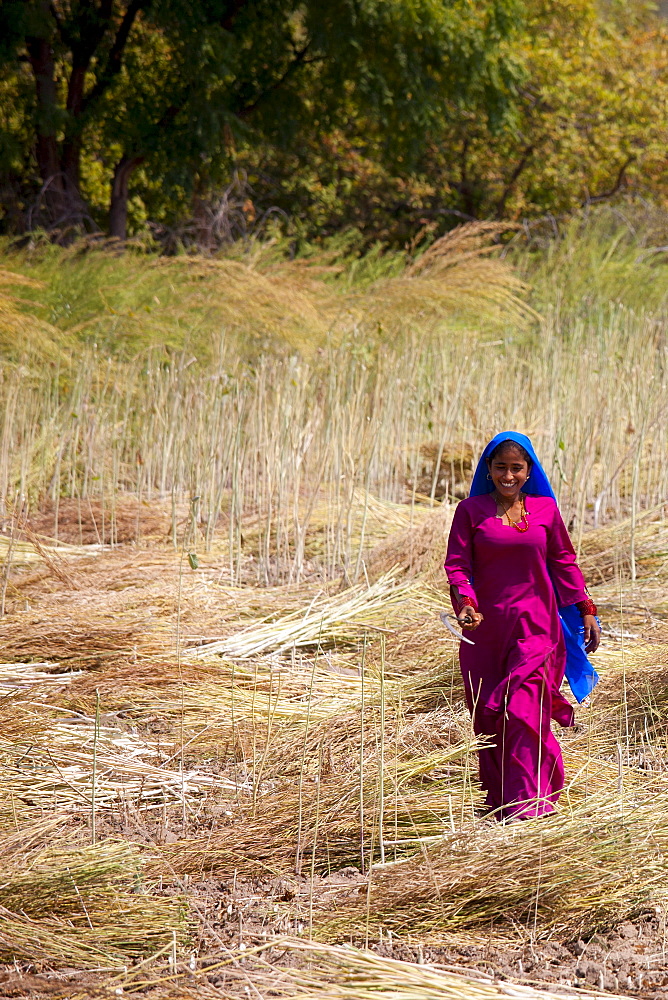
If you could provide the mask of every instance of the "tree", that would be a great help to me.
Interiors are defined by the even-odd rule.
[[[660,198],[665,197],[665,152],[667,139],[668,81],[668,33],[665,23],[655,17],[652,4],[630,0],[611,0],[603,5],[597,0],[571,0],[567,3],[533,0],[527,8],[526,32],[517,40],[516,53],[525,69],[525,78],[519,90],[514,119],[509,126],[492,134],[484,121],[464,111],[458,122],[433,133],[421,170],[432,179],[435,202],[447,204],[474,218],[530,218],[548,213],[567,214],[585,204],[609,200],[618,194],[633,192]]]
[[[187,197],[217,181],[229,166],[236,144],[287,146],[308,131],[333,129],[351,109],[384,125],[388,157],[407,164],[419,158],[425,134],[447,107],[478,107],[491,120],[500,122],[512,107],[520,70],[509,42],[522,23],[522,0],[486,0],[475,5],[463,0],[274,0],[3,0],[0,10],[0,70],[5,81],[13,79],[23,129],[31,141],[24,149],[24,179],[32,173],[39,186],[39,217],[46,226],[63,228],[91,224],[91,210],[82,190],[82,162],[93,154],[101,160],[109,190],[109,232],[124,238],[130,180],[139,166],[159,177],[170,191],[179,190]],[[26,77],[32,80],[33,97],[25,97]],[[11,128],[5,124],[5,140],[16,141]]]
[[[526,0],[523,26],[507,41],[516,64],[516,88],[501,114],[495,116],[478,83],[471,85],[464,100],[457,100],[446,83],[431,97],[421,142],[404,142],[397,122],[389,129],[382,113],[366,103],[348,99],[340,108],[336,121],[301,130],[289,144],[238,145],[236,161],[247,173],[259,219],[273,205],[291,217],[291,231],[311,239],[350,227],[360,230],[367,245],[375,240],[405,246],[425,227],[436,235],[463,218],[529,218],[567,214],[584,205],[636,193],[662,202],[665,198],[666,103],[668,99],[668,31],[665,21],[656,18],[651,5],[638,0],[571,0],[558,4],[544,0]]]

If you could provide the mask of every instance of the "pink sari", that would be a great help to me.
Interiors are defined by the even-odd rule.
[[[459,656],[468,705],[476,734],[490,738],[495,746],[479,751],[480,781],[487,794],[486,805],[501,818],[515,815],[526,819],[553,811],[565,780],[560,745],[551,730],[551,719],[563,726],[573,725],[573,708],[560,692],[567,654],[557,606],[574,604],[587,598],[583,576],[578,567],[573,547],[555,501],[550,497],[529,495],[526,500],[529,528],[524,534],[496,517],[496,503],[491,493],[467,498],[457,506],[450,533],[445,568],[450,584],[456,586],[463,597],[472,597],[485,619],[475,631],[465,633],[476,645],[461,644]]]

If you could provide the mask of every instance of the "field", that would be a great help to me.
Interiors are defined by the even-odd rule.
[[[31,248],[4,253],[0,278],[2,564],[0,686],[0,994],[4,996],[294,997],[427,999],[433,997],[668,996],[668,835],[668,377],[665,309],[668,281],[652,241],[661,221],[644,218],[643,233],[604,214],[550,240],[495,242],[500,226],[465,226],[422,253],[356,257],[340,246],[291,258],[280,245],[248,246],[223,258],[156,259],[138,247],[120,257],[113,247]],[[550,472],[606,631],[596,662],[602,682],[562,739],[568,780],[559,810],[552,818],[505,826],[484,820],[474,750],[452,639],[438,618],[447,601],[441,567],[450,519],[483,443],[504,426],[529,433]]]

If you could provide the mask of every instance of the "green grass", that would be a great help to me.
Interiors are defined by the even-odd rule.
[[[631,203],[615,208],[604,206],[558,224],[545,222],[532,231],[529,243],[523,230],[515,240],[511,257],[532,287],[532,301],[539,311],[554,310],[566,322],[575,318],[606,316],[613,310],[623,309],[639,313],[663,313],[668,303],[668,259],[665,246],[668,241],[668,215],[665,211]],[[555,239],[555,228],[560,236]]]

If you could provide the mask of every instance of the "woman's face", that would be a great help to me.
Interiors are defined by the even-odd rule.
[[[524,485],[530,473],[530,468],[518,449],[512,445],[506,445],[493,459],[489,464],[489,471],[494,485],[500,496],[507,499],[516,498]]]

